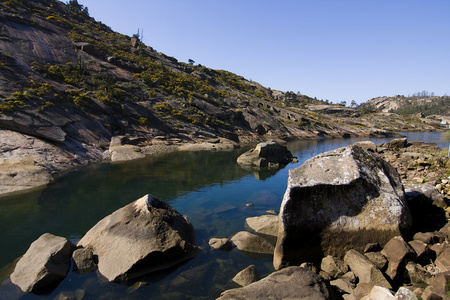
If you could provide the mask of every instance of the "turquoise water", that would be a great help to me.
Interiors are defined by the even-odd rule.
[[[276,172],[254,172],[242,169],[235,161],[245,149],[228,152],[181,152],[119,164],[99,164],[68,174],[42,190],[20,195],[0,198],[0,266],[5,266],[0,273],[0,299],[52,299],[62,292],[72,292],[83,289],[92,299],[215,299],[225,289],[233,286],[228,282],[236,273],[253,263],[263,277],[273,271],[272,257],[245,254],[235,249],[228,252],[209,250],[208,240],[213,237],[229,237],[238,231],[245,230],[245,218],[265,214],[268,209],[278,211],[286,188],[289,169],[297,167],[306,160],[317,154],[353,143],[359,139],[335,139],[299,141],[288,144],[288,148],[299,159],[299,163],[291,164]],[[8,265],[27,250],[30,244],[45,232],[69,238],[75,243],[94,225],[101,219],[119,208],[145,195],[150,193],[168,203],[181,213],[187,216],[196,229],[198,245],[203,249],[195,258],[169,270],[149,275],[138,280],[145,283],[139,289],[132,285],[137,281],[125,284],[107,283],[96,272],[86,275],[80,275],[70,272],[66,279],[50,294],[40,295],[23,294],[15,285],[9,284]],[[407,134],[410,140],[438,141],[440,133]],[[391,140],[377,138],[372,141],[379,143]],[[252,202],[251,208],[245,205]]]

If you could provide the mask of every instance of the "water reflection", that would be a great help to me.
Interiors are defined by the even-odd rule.
[[[176,153],[119,164],[98,164],[64,176],[43,190],[0,199],[0,239],[5,242],[0,244],[0,266],[5,266],[26,251],[30,244],[42,234],[48,232],[77,240],[102,218],[119,208],[149,193],[168,203],[181,213],[187,215],[197,232],[197,243],[205,249],[196,257],[190,261],[166,271],[138,279],[148,283],[136,289],[126,285],[103,282],[96,273],[81,275],[70,272],[68,276],[49,297],[54,298],[61,292],[82,289],[95,298],[115,299],[130,298],[157,299],[175,297],[182,299],[193,297],[216,298],[229,284],[229,279],[250,264],[255,264],[260,275],[264,276],[273,271],[272,258],[262,257],[257,258],[249,257],[235,249],[229,252],[211,251],[207,244],[211,237],[229,237],[238,231],[245,230],[245,218],[265,214],[268,209],[278,211],[286,188],[289,169],[298,166],[308,159],[320,153],[353,143],[362,139],[338,139],[334,140],[308,140],[289,143],[288,148],[300,161],[277,171],[255,173],[241,168],[236,162],[237,157],[247,149],[230,152],[188,152]],[[22,295],[13,285],[0,286],[0,295],[15,299]],[[441,133],[434,133],[425,137],[437,142]],[[40,299],[33,295],[25,295],[20,299]],[[377,144],[391,139],[371,139]],[[412,139],[421,139],[416,134]],[[245,203],[253,203],[250,208]]]

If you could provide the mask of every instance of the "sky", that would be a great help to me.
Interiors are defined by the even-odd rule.
[[[139,31],[143,34],[143,43],[185,63],[190,59],[206,67],[230,71],[275,90],[299,92],[303,94],[336,103],[346,101],[348,105],[352,100],[361,103],[375,97],[413,94],[425,90],[436,95],[450,94],[450,1],[445,0],[238,0],[77,0],[87,8],[91,16],[109,26],[115,31],[131,36]]]

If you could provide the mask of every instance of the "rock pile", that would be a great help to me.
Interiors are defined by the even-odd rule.
[[[435,143],[427,143],[416,141],[408,142],[406,138],[402,138],[400,139],[395,139],[390,142],[377,145],[376,147],[376,151],[381,157],[392,165],[398,172],[403,180],[412,181],[419,183],[429,182],[434,183],[446,172],[449,165],[448,159],[434,155],[442,151]]]
[[[435,185],[436,183],[436,188],[441,194],[444,198],[450,199],[450,182],[449,178],[445,178],[447,179],[440,179],[436,180]]]
[[[288,229],[287,223],[309,228],[318,224],[315,220],[301,221],[305,218],[321,215],[320,219],[325,225],[343,228],[364,223],[348,220],[354,217],[358,221],[358,214],[350,213],[341,205],[352,203],[346,195],[367,201],[358,212],[364,211],[372,196],[383,198],[371,211],[378,211],[377,220],[371,219],[370,226],[379,227],[391,223],[395,212],[404,211],[399,214],[397,225],[405,224],[405,220],[410,220],[409,231],[398,230],[396,236],[375,235],[373,240],[368,239],[365,234],[360,234],[360,243],[367,243],[361,248],[346,249],[343,255],[325,255],[318,264],[303,262],[300,267],[287,267],[245,287],[224,292],[219,299],[252,298],[262,298],[274,295],[284,295],[291,297],[290,290],[277,280],[280,275],[288,281],[300,275],[294,272],[301,272],[302,282],[308,282],[315,292],[307,296],[318,299],[443,299],[447,297],[450,275],[450,224],[446,212],[447,204],[445,199],[448,180],[436,180],[437,186],[430,184],[407,184],[404,188],[399,176],[392,167],[376,155],[399,157],[397,152],[406,153],[405,149],[436,149],[433,145],[421,143],[409,143],[404,139],[399,139],[386,144],[361,143],[320,155],[296,170],[291,172],[288,186],[278,220],[278,227],[275,219],[271,219],[269,227],[267,216],[248,218],[245,225],[264,237],[269,231],[273,236],[274,228],[279,228],[277,246],[280,241],[280,233]],[[402,177],[416,176],[423,169],[440,174],[441,170],[434,164],[436,160],[431,156],[427,159],[429,166],[412,161],[404,164],[410,167],[402,170]],[[352,186],[354,181],[365,188],[366,194],[350,193],[344,188],[339,189],[337,185]],[[294,210],[286,204],[286,197],[300,199],[299,210]],[[298,242],[288,244],[295,249],[305,248],[305,244],[294,235]],[[305,287],[296,279],[289,284],[295,287]],[[336,197],[341,200],[338,205],[329,200]],[[274,264],[280,260],[275,249]],[[309,203],[304,199],[309,195],[314,200]],[[328,186],[332,186],[332,193],[325,192]],[[336,223],[326,221],[328,216],[331,221],[345,219]],[[377,186],[376,192],[370,187],[370,183]],[[297,290],[292,293],[298,297],[301,292]],[[310,208],[316,208],[317,212],[309,213]],[[395,203],[399,203],[399,209],[393,209]],[[316,193],[312,193],[314,186],[318,187]],[[391,213],[380,214],[384,210]],[[329,217],[335,211],[335,217]],[[393,199],[392,193],[398,197]],[[409,157],[409,153],[402,156]],[[265,227],[271,228],[268,232]]]
[[[386,298],[367,298],[371,299],[419,299],[445,299],[447,292],[448,273],[450,269],[450,247],[449,242],[450,226],[447,226],[438,231],[425,233],[421,232],[415,234],[412,240],[407,242],[400,236],[393,237],[383,248],[378,244],[369,244],[363,253],[353,250],[348,250],[343,259],[330,256],[323,258],[319,274],[324,278],[330,281],[330,284],[338,289],[344,299],[361,299],[369,294],[382,291]],[[402,298],[397,295],[408,293],[410,298]],[[393,295],[396,290],[397,298]]]

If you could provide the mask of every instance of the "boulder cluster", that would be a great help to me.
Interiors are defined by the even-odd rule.
[[[219,299],[287,298],[298,299],[445,299],[448,291],[447,283],[450,276],[450,227],[445,199],[433,183],[403,185],[401,177],[421,172],[423,164],[411,162],[402,175],[381,157],[385,155],[401,156],[405,149],[434,149],[435,144],[407,143],[406,139],[399,139],[388,144],[376,145],[370,142],[359,143],[322,154],[307,161],[300,167],[290,171],[287,190],[278,216],[268,215],[246,219],[246,225],[254,234],[240,232],[236,235],[242,237],[252,235],[251,239],[234,243],[235,237],[223,239],[231,248],[233,243],[239,249],[250,252],[254,251],[258,235],[260,245],[266,244],[265,237],[278,236],[274,252],[274,267],[279,270],[259,281],[257,276],[244,282],[233,277],[233,281],[244,287],[224,291]],[[427,170],[438,173],[438,168],[433,168],[434,157],[429,156]],[[311,253],[323,254],[318,261]],[[441,185],[445,179],[436,182]]]
[[[347,300],[372,299],[447,299],[450,270],[450,226],[447,199],[449,181],[442,178],[443,171],[436,167],[440,162],[432,156],[412,155],[413,151],[438,151],[433,144],[409,143],[403,138],[378,146],[371,142],[362,142],[321,154],[308,160],[300,167],[290,170],[288,184],[278,215],[272,211],[267,211],[267,215],[247,218],[245,224],[248,231],[241,231],[230,237],[210,239],[209,246],[213,249],[228,251],[234,247],[241,251],[272,257],[275,272],[261,279],[255,266],[251,264],[230,280],[237,288],[226,290],[218,299],[343,299]],[[45,234],[35,241],[17,264],[10,280],[26,292],[35,292],[55,285],[66,276],[72,261],[74,270],[79,273],[90,272],[95,269],[109,281],[122,282],[175,265],[194,256],[198,248],[195,244],[194,229],[188,220],[162,201],[149,194],[103,218],[75,245],[63,238]],[[429,171],[431,175],[425,180],[416,180],[421,171]],[[390,158],[396,163],[399,171],[389,163]]]
[[[147,195],[117,210],[97,223],[94,227],[89,230],[76,246],[66,239],[47,233],[31,244],[25,255],[19,260],[14,271],[11,276],[11,282],[17,285],[25,292],[35,292],[39,293],[56,285],[64,279],[70,268],[72,259],[74,271],[80,273],[89,273],[96,269],[108,281],[122,282],[130,280],[151,272],[171,267],[194,256],[198,248],[195,244],[195,232],[192,225],[187,219],[161,200],[150,195]]]

